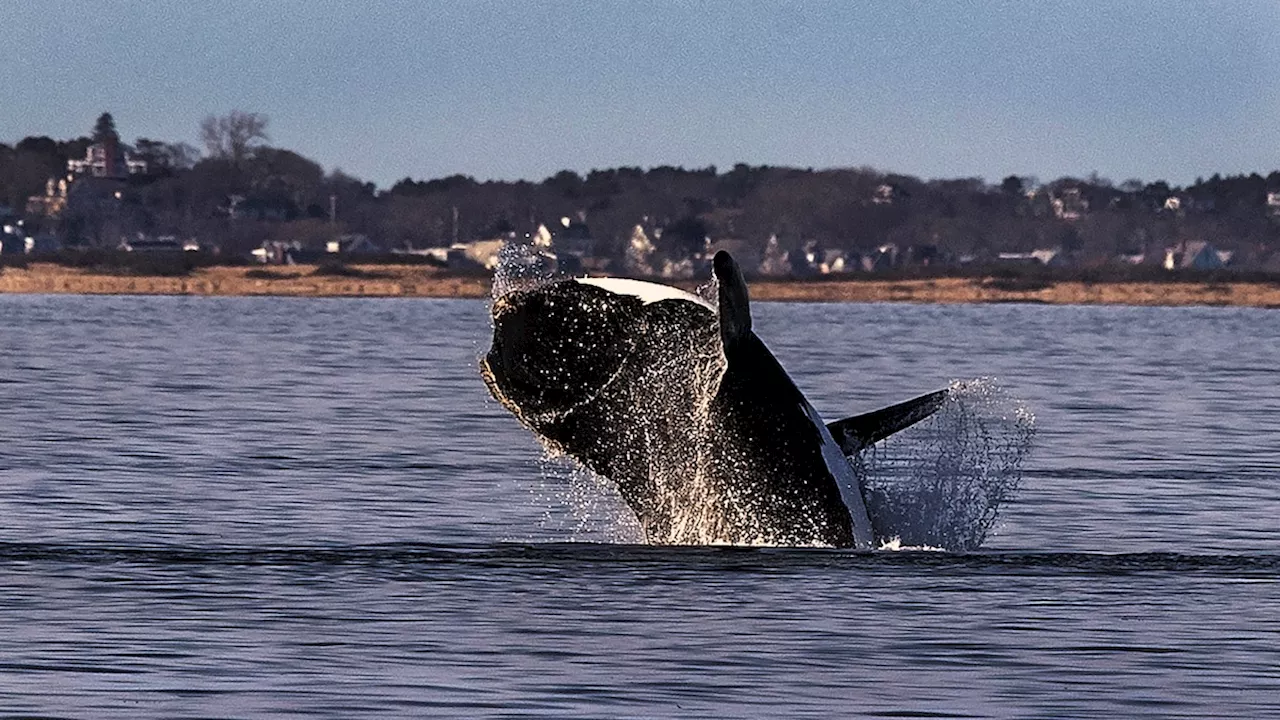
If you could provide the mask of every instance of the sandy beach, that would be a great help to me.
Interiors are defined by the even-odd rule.
[[[452,274],[422,265],[352,265],[344,275],[317,273],[316,266],[246,267],[215,267],[199,269],[187,276],[175,277],[108,274],[36,262],[25,268],[5,267],[0,274],[0,293],[131,294],[237,296],[334,296],[483,298],[490,294],[488,277]],[[758,280],[751,282],[752,299],[763,301],[961,303],[1116,304],[1154,306],[1214,305],[1280,308],[1280,284],[1263,282],[1234,282],[1216,283],[1098,282],[1062,281],[1021,285],[994,278],[941,278],[914,280],[854,279],[796,281]]]

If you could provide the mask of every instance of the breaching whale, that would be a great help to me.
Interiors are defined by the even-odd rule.
[[[752,329],[748,290],[739,267],[723,250],[713,258],[716,304],[678,288],[636,280],[612,278],[565,279],[503,294],[492,305],[493,342],[480,367],[489,391],[549,448],[567,455],[614,484],[642,527],[648,542],[656,544],[734,544],[817,545],[866,549],[893,533],[890,528],[877,528],[849,459],[868,446],[931,415],[945,402],[948,390],[939,390],[883,409],[826,424]]]

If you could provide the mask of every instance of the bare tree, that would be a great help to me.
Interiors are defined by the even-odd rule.
[[[201,138],[210,156],[228,160],[234,166],[239,167],[252,151],[255,144],[268,140],[266,129],[269,119],[263,114],[234,110],[224,116],[207,116],[201,123]]]

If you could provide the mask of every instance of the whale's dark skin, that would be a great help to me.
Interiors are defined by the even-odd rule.
[[[945,396],[945,391],[826,426],[752,328],[747,288],[735,261],[723,251],[712,262],[718,283],[717,310],[697,297],[665,287],[631,281],[564,280],[502,295],[493,305],[494,340],[480,367],[491,393],[545,443],[613,482],[641,525],[649,542],[665,544],[723,543],[871,547],[875,533],[851,468],[845,456],[934,412]]]

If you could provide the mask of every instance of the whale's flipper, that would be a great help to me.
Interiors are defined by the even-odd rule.
[[[942,389],[907,401],[864,414],[829,423],[827,427],[846,455],[854,455],[867,447],[928,417],[940,408],[948,396],[949,390]]]
[[[713,258],[713,270],[719,284],[718,297],[719,321],[723,346],[728,350],[736,345],[751,333],[752,323],[750,313],[747,287],[739,267],[728,252],[721,250]]]

